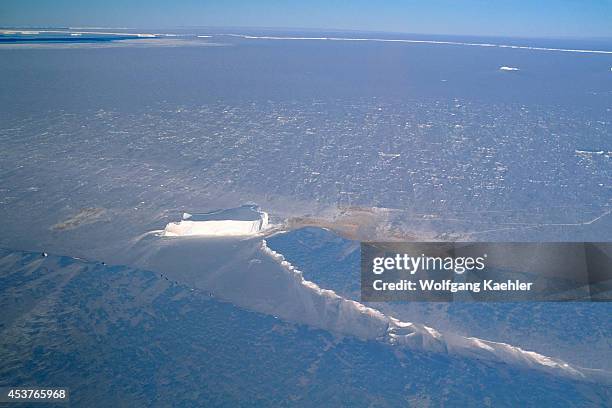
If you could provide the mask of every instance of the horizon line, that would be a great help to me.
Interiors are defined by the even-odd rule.
[[[392,31],[369,29],[341,28],[285,27],[277,26],[247,26],[217,25],[193,25],[159,26],[161,27],[149,26],[118,27],[99,25],[5,25],[0,24],[0,29],[45,29],[84,30],[99,29],[132,30],[152,29],[161,30],[184,29],[221,29],[225,30],[234,29],[262,30],[299,31],[322,32],[342,32],[361,33],[384,34],[429,36],[469,37],[523,39],[574,40],[612,40],[612,35],[604,36],[547,35],[540,35],[536,36],[532,35],[508,34],[473,34],[420,32]]]

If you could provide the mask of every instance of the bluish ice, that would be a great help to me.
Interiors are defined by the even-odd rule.
[[[291,319],[291,292],[269,299],[254,294],[271,294],[270,287],[289,280],[276,260],[263,256],[259,237],[244,241],[162,238],[158,232],[186,212],[195,215],[255,202],[278,224],[295,217],[332,220],[342,209],[359,208],[386,214],[356,239],[381,239],[391,235],[433,239],[521,241],[609,241],[611,228],[612,92],[612,44],[602,41],[397,36],[379,33],[307,33],[194,30],[174,30],[171,36],[85,41],[58,40],[6,42],[0,45],[0,246],[5,248],[3,275],[16,270],[42,280],[44,267],[22,250],[53,253],[52,272],[65,277],[84,259],[104,276],[127,264],[119,276],[142,276],[181,288],[177,296],[199,291],[209,302],[238,304],[240,325],[270,323],[241,313],[248,309],[334,332],[332,325],[308,318]],[[383,305],[375,305],[387,315],[464,336],[512,344],[581,367],[609,370],[609,305]],[[332,289],[347,299],[354,299],[356,270],[343,270],[335,260],[356,255],[356,242],[319,230],[300,230],[267,238],[267,247],[282,254],[321,289]],[[252,277],[253,293],[220,277],[225,267],[232,272],[257,271],[267,279]],[[609,403],[609,388],[588,384],[595,392],[588,397],[569,389],[563,401]],[[0,286],[5,300],[14,295],[27,302],[31,295],[15,290],[20,277],[10,276]],[[475,359],[475,369],[502,376],[504,369]],[[30,333],[27,323],[8,323],[0,333]],[[105,333],[107,314],[82,317],[96,322],[96,332]],[[347,353],[381,354],[360,343]],[[122,308],[138,303],[136,294],[119,302]],[[27,318],[26,309],[15,308],[17,322]],[[508,394],[498,389],[494,397],[509,404]],[[138,279],[133,290],[146,292],[147,285]],[[20,373],[16,362],[3,373]],[[525,321],[514,321],[509,316],[532,316]],[[41,367],[41,378],[56,367]],[[278,305],[288,313],[278,317]],[[567,316],[572,324],[558,325]],[[92,276],[93,288],[102,283]],[[423,367],[439,364],[428,360]]]

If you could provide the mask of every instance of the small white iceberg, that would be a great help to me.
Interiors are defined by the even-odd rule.
[[[204,236],[215,237],[230,236],[234,237],[241,236],[253,236],[267,229],[269,226],[267,213],[259,210],[256,206],[247,205],[240,207],[231,209],[221,210],[200,214],[195,214],[183,213],[183,221],[168,223],[164,230],[163,236]]]
[[[519,71],[519,68],[506,66],[502,66],[498,69],[501,71]]]

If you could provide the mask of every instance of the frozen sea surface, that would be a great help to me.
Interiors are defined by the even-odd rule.
[[[49,227],[72,217],[84,208],[103,208],[116,224],[103,234],[120,241],[166,223],[181,211],[234,207],[252,200],[280,217],[340,206],[386,207],[403,212],[396,218],[399,229],[456,234],[467,239],[499,239],[608,240],[610,231],[612,95],[612,55],[590,54],[436,44],[405,44],[377,42],[250,40],[223,35],[198,40],[226,44],[218,47],[195,47],[190,39],[171,47],[145,46],[112,46],[97,48],[84,44],[70,48],[0,48],[1,93],[0,212],[4,221],[3,245],[27,248],[59,239],[49,236]],[[499,72],[503,65],[521,68],[519,72]]]

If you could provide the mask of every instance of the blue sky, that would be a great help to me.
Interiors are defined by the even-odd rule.
[[[283,0],[223,0],[217,1],[185,0],[0,0],[0,26],[90,26],[149,28],[163,28],[189,26],[270,27],[301,28],[328,28],[434,34],[460,34],[553,37],[612,37],[612,0],[517,0],[513,1],[477,0],[382,1],[344,0],[307,0],[301,1]]]

